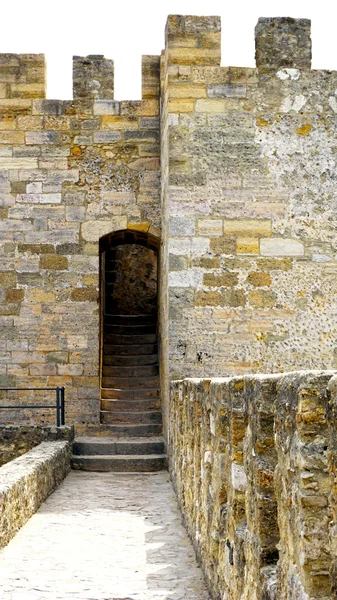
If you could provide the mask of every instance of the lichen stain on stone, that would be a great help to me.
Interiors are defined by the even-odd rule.
[[[312,129],[312,125],[310,124],[304,124],[298,129],[297,129],[296,133],[301,136],[308,136],[310,133]]]
[[[256,121],[256,125],[260,127],[266,127],[272,125],[267,120],[260,116],[258,116]]]

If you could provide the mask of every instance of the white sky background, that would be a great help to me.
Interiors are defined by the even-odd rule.
[[[72,55],[102,54],[115,60],[115,99],[120,100],[141,99],[141,54],[159,54],[164,46],[164,31],[167,14],[221,15],[222,24],[222,66],[254,67],[254,28],[259,16],[285,16],[311,18],[312,22],[313,69],[337,69],[337,3],[332,0],[268,0],[89,0],[0,0],[0,16],[1,22],[0,53],[45,53],[47,60],[47,98],[72,99]]]

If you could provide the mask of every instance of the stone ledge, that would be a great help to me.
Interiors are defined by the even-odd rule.
[[[53,442],[43,442],[25,454],[1,467],[0,472],[0,548],[4,547],[62,481],[70,471],[71,444],[67,441],[55,441]]]

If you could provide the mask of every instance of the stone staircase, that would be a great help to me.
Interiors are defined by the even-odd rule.
[[[164,449],[164,442],[161,437],[147,438],[130,437],[123,438],[107,437],[79,437],[75,439],[73,445],[72,468],[77,470],[96,471],[133,472],[152,472],[166,469],[166,457]]]
[[[166,468],[166,456],[164,452],[164,442],[162,436],[162,415],[160,407],[158,353],[156,326],[156,315],[118,315],[106,314],[104,318],[104,331],[101,399],[101,429],[104,434],[104,438],[88,436],[76,438],[73,447],[72,468],[96,471],[137,472],[158,471]]]

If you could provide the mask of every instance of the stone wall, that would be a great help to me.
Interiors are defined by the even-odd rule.
[[[0,467],[6,463],[19,457],[44,441],[50,441],[67,440],[70,444],[74,437],[74,430],[73,426],[58,427],[46,426],[33,426],[29,425],[23,426],[9,425],[0,428]]]
[[[74,99],[70,101],[44,100],[44,57],[40,55],[0,55],[0,279],[1,283],[0,338],[1,362],[0,369],[0,387],[43,387],[66,386],[66,422],[99,422],[99,239],[112,231],[128,229],[160,235],[159,100],[159,57],[145,56],[142,61],[143,81],[143,99],[139,101],[113,101],[113,62],[101,56],[74,57]],[[26,404],[33,400],[33,393],[22,392],[16,402]],[[49,420],[49,414],[35,413],[26,418]],[[5,412],[3,419],[11,417]]]
[[[336,429],[337,377],[334,372],[308,371],[274,375],[257,375],[218,379],[188,379],[171,383],[170,442],[170,470],[187,528],[201,560],[213,598],[220,600],[334,600],[337,587],[335,551],[337,538],[336,455]]]
[[[1,467],[0,472],[0,548],[5,546],[16,533],[28,520],[45,500],[63,480],[70,470],[71,444],[67,441],[56,441],[52,442],[43,442],[25,454]]]
[[[170,16],[167,21],[164,52],[159,56],[144,56],[142,60],[142,101],[115,101],[113,92],[114,64],[100,55],[74,58],[74,99],[69,101],[45,100],[44,56],[40,55],[0,55],[0,303],[0,386],[66,386],[67,421],[99,423],[99,240],[107,234],[126,229],[150,233],[162,240],[159,253],[159,321],[161,382],[165,432],[168,420],[169,380],[189,376],[206,377],[317,368],[336,368],[337,300],[335,215],[336,211],[336,154],[337,72],[311,71],[310,21],[303,19],[280,18],[260,19],[256,28],[256,68],[221,67],[221,26],[219,17]],[[24,403],[34,397],[27,393],[18,401]]]
[[[164,213],[169,215],[168,223],[163,219],[163,235],[168,241],[169,346],[170,374],[172,378],[238,375],[248,373],[336,367],[336,239],[335,230],[337,72],[311,71],[310,21],[303,19],[260,19],[256,29],[256,68],[220,67],[220,18],[214,17],[169,16],[166,31],[165,67],[166,85],[162,98],[163,116],[162,134],[166,139],[165,150],[169,158],[168,181],[163,195]]]

